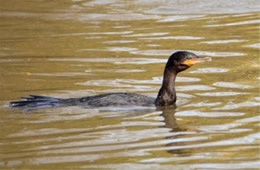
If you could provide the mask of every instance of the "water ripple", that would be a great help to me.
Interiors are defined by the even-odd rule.
[[[237,26],[242,25],[255,24],[259,24],[260,22],[260,20],[247,20],[249,21],[244,21],[232,23],[222,24],[209,25],[203,26],[206,27],[216,27],[231,26]]]
[[[173,15],[175,16],[170,16],[163,18],[165,19],[158,20],[158,22],[171,22],[180,21],[184,21],[194,19],[205,17],[207,15]]]
[[[246,55],[244,53],[234,52],[214,52],[204,51],[200,51],[190,50],[193,52],[197,54],[202,56],[219,57],[235,57],[242,56]],[[154,56],[158,55],[160,56],[164,55],[165,56],[169,56],[174,51],[170,50],[139,50],[135,51],[130,51],[131,54],[144,55]]]
[[[229,92],[210,92],[200,93],[196,93],[196,95],[201,96],[206,96],[219,97],[226,96],[230,96],[245,95],[250,93],[242,92],[233,92],[227,91]]]
[[[204,39],[204,37],[200,37],[188,36],[166,36],[164,37],[152,37],[144,38],[140,38],[138,39],[151,40],[197,40]]]
[[[238,103],[230,102],[228,103],[224,106],[220,108],[216,108],[212,110],[231,110],[240,108],[251,107],[259,107],[260,105],[260,103],[259,102],[251,101],[247,101],[245,102]]]
[[[158,33],[142,33],[136,34],[126,35],[121,36],[123,37],[146,37],[157,36],[161,36],[169,34],[168,32],[160,32]]]
[[[180,86],[176,87],[177,91],[204,91],[213,90],[216,88],[204,85],[183,85],[184,86]]]
[[[230,71],[228,70],[230,69],[222,68],[217,68],[209,67],[207,68],[200,68],[196,70],[192,71],[189,72],[191,73],[195,73],[196,74],[201,73],[205,74],[206,73],[222,73]]]
[[[197,110],[190,110],[186,111],[176,112],[175,116],[176,114],[177,118],[178,116],[183,117],[205,117],[209,118],[224,117],[233,117],[242,116],[245,114],[241,112],[201,112]]]
[[[90,32],[73,33],[59,34],[54,34],[51,36],[58,37],[64,37],[69,36],[69,37],[73,36],[77,36],[90,35],[120,35],[129,34],[133,32],[134,31],[120,31],[122,32],[118,31],[120,32],[94,32],[88,33]]]
[[[246,89],[253,88],[253,86],[249,85],[245,85],[236,83],[226,82],[217,82],[212,85],[219,87],[232,88]]]
[[[212,103],[208,102],[197,102],[199,103],[194,103],[185,105],[184,107],[207,107],[216,106],[221,104],[221,102],[216,102]]]
[[[145,64],[162,63],[164,63],[168,60],[164,59],[146,58],[66,58],[68,59],[62,58],[54,58],[50,59],[47,60],[51,61],[66,62],[81,62],[98,63],[102,63],[106,62],[116,64],[133,64],[137,65],[142,64],[140,65]],[[95,50],[100,51],[99,49],[95,49]],[[102,52],[102,49],[101,50]]]
[[[217,141],[201,143],[197,144],[193,144],[186,146],[185,145],[179,146],[171,146],[167,147],[144,149],[147,151],[155,151],[172,150],[186,149],[197,148],[213,147],[220,146],[227,146],[242,145],[246,145],[253,144],[258,140],[260,139],[260,133],[254,133],[247,135],[247,136],[235,138],[225,140],[221,140]]]
[[[102,43],[107,44],[122,44],[133,43],[137,42],[134,40],[115,40],[111,41],[105,41]]]
[[[246,45],[245,47],[253,48],[257,48],[260,49],[260,43],[255,43],[257,44]]]
[[[205,56],[216,57],[237,57],[246,55],[244,53],[234,52],[216,52],[200,51],[194,51],[193,49],[193,52],[199,55]]]
[[[209,44],[220,44],[235,43],[244,42],[247,40],[216,40],[212,41],[205,41],[200,43]]]

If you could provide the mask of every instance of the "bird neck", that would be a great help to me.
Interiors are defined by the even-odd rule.
[[[168,68],[166,67],[164,71],[164,73],[162,85],[158,93],[158,95],[155,101],[155,105],[158,106],[167,106],[175,104],[176,100],[175,82],[176,76],[177,76],[177,72],[176,70],[172,68]]]

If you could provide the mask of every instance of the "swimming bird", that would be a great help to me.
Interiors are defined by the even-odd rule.
[[[35,109],[55,107],[74,106],[83,106],[88,108],[118,106],[120,107],[125,106],[152,106],[161,107],[174,105],[176,101],[175,81],[177,74],[189,68],[194,64],[202,61],[204,59],[191,52],[185,51],[177,51],[170,56],[165,66],[162,83],[161,87],[156,98],[139,94],[131,93],[124,93],[120,92],[118,93],[109,93],[91,96],[82,97],[78,98],[69,98],[65,99],[45,96],[31,95],[28,97],[22,97],[22,100],[10,102],[10,106],[15,108],[30,109]]]

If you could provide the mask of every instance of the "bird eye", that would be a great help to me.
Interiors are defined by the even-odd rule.
[[[192,59],[192,56],[188,55],[185,57],[185,58],[189,60],[190,59]]]

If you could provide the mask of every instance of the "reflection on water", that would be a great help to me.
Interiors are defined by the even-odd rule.
[[[244,54],[243,53],[233,52],[214,52],[202,51],[190,50],[193,52],[197,54],[198,55],[204,56],[219,57],[231,57],[244,56]],[[148,55],[152,56],[161,55],[165,55],[170,53],[173,51],[167,50],[148,50],[142,51],[134,50],[129,52],[132,54],[141,55]],[[191,40],[184,37],[184,38],[182,37],[177,38],[177,37],[172,38],[175,39],[179,40],[179,38],[182,40]],[[158,41],[159,40],[164,38],[158,37]],[[200,39],[198,36],[197,38],[193,38],[196,39]],[[168,38],[171,39],[171,38],[172,37]]]
[[[246,40],[237,40],[233,39],[235,40],[222,40],[208,41],[203,42],[201,43],[212,44],[221,44],[234,43],[243,42]]]
[[[219,87],[235,88],[242,89],[249,88],[253,88],[253,86],[248,85],[244,85],[235,83],[225,82],[216,82],[212,85]]]
[[[259,27],[258,0],[239,0],[239,3],[231,1],[146,1],[92,0],[94,1],[77,0],[61,3],[57,1],[15,1],[1,1],[0,14],[0,84],[1,92],[0,101],[1,105],[0,136],[0,169],[79,169],[108,169],[193,169],[231,169],[235,167],[252,169],[260,167],[259,160],[259,109],[260,105],[259,88]],[[57,108],[25,112],[8,108],[8,102],[30,94],[40,94],[65,98],[91,95],[108,92],[135,92],[155,97],[162,81],[163,68],[168,56],[176,50],[188,50],[202,56],[212,57],[212,62],[200,63],[179,75],[176,80],[177,98],[176,107],[162,109],[138,107],[90,109],[77,107]]]
[[[245,21],[232,23],[224,24],[208,25],[204,27],[216,27],[231,26],[243,25],[254,24],[259,24],[260,22],[260,20],[248,20],[250,21]]]
[[[198,68],[197,70],[191,71],[189,72],[191,73],[195,73],[196,74],[201,73],[205,74],[212,73],[224,73],[229,71],[229,69],[223,68]]]

